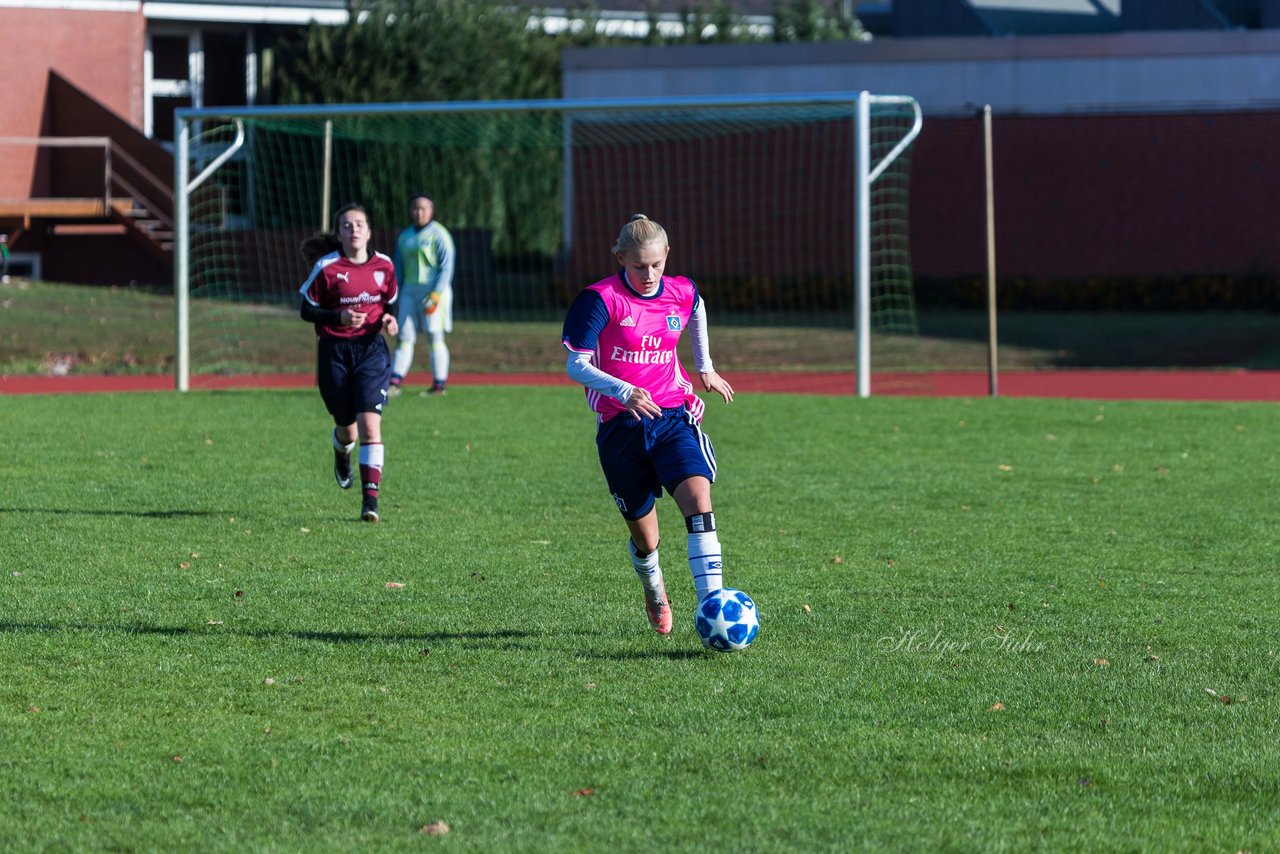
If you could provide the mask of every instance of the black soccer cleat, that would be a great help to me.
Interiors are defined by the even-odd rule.
[[[365,496],[362,504],[361,519],[362,521],[378,523],[380,520],[378,509],[378,501],[377,497],[371,496]]]
[[[334,477],[341,489],[348,489],[353,485],[354,479],[351,454],[337,449],[334,449]]]

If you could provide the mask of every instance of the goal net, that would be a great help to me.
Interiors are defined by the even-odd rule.
[[[391,256],[415,193],[434,198],[436,218],[453,233],[457,254],[454,290],[455,329],[449,340],[456,372],[563,371],[559,323],[579,289],[615,270],[611,247],[622,224],[640,212],[666,227],[673,243],[667,272],[692,277],[708,304],[717,367],[732,372],[779,372],[796,388],[832,380],[852,391],[862,342],[876,335],[911,337],[916,333],[908,236],[909,143],[920,130],[920,110],[912,98],[861,94],[770,98],[448,103],[179,110],[176,275],[178,389],[226,384],[227,376],[310,373],[314,365],[314,336],[297,316],[298,288],[309,272],[298,248],[304,238],[332,227],[332,213],[350,201],[366,207],[373,227],[372,247]]]

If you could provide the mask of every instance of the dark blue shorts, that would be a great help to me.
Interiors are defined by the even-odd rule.
[[[343,426],[355,423],[357,414],[363,412],[382,412],[387,399],[391,366],[388,348],[381,333],[357,339],[338,339],[326,336],[319,337],[317,352],[317,384],[326,407],[337,425]]]
[[[636,420],[629,413],[616,416],[598,426],[597,443],[601,465],[612,496],[624,518],[635,521],[648,514],[664,488],[670,493],[683,481],[692,476],[703,476],[714,483],[716,468],[715,455],[711,442],[684,407],[664,409],[660,418]]]

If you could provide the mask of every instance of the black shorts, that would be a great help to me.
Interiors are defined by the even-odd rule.
[[[339,339],[326,336],[319,336],[317,351],[317,385],[327,409],[338,426],[353,424],[360,412],[382,412],[387,399],[391,367],[388,349],[383,336],[379,333],[355,339]]]
[[[682,406],[663,409],[659,418],[637,420],[628,413],[619,414],[599,425],[596,438],[601,465],[613,499],[624,518],[635,521],[648,514],[664,488],[671,494],[680,483],[691,476],[702,476],[714,483],[716,474],[716,458],[710,439],[701,431],[699,423]]]

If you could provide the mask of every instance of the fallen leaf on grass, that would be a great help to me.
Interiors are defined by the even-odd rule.
[[[802,607],[804,613],[809,614],[813,613],[811,607],[807,604],[803,604]]]
[[[388,589],[401,589],[405,587],[405,583],[395,582],[387,582],[384,586]]]
[[[1005,472],[1013,472],[1013,467],[1006,464],[998,464],[998,470]]]
[[[835,555],[832,562],[836,565],[840,565],[843,564],[843,558],[839,555]]]
[[[1225,704],[1229,705],[1235,702],[1244,702],[1247,698],[1242,696],[1237,699],[1234,699],[1228,695],[1220,694],[1212,689],[1208,688],[1205,688],[1205,693]]]
[[[450,832],[450,827],[445,821],[436,821],[422,826],[419,833],[432,836],[444,835]]]
[[[999,702],[996,702],[987,710],[995,712],[1002,711],[1004,708],[1003,704]]]
[[[1104,658],[1093,658],[1093,664],[1100,667],[1107,667],[1111,665],[1110,661]]]
[[[207,625],[215,626],[218,625],[223,625],[225,621],[217,620],[208,620]]]
[[[25,711],[28,713],[36,714],[34,713],[40,713],[41,709],[37,706],[33,705],[28,707]]]
[[[177,763],[181,763],[184,761],[184,757],[181,755],[174,755],[170,757],[172,762]]]
[[[594,789],[588,787],[586,788],[581,788],[576,790],[571,794],[575,797],[588,797],[594,795]]]

